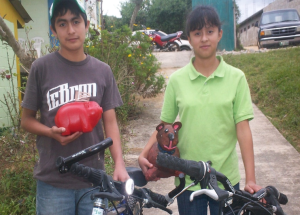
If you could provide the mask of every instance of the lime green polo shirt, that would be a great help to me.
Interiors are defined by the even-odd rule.
[[[203,76],[201,73],[197,72],[192,63],[194,59],[187,65],[171,75],[165,93],[163,106],[161,114],[161,120],[168,123],[173,123],[179,113],[179,115],[182,126],[179,132],[179,142],[178,146],[181,158],[198,161],[212,161],[212,167],[229,178],[233,185],[237,184],[240,180],[238,161],[236,150],[237,137],[236,132],[236,124],[244,120],[249,120],[253,119],[253,111],[249,87],[244,74],[241,70],[227,64],[221,56],[216,56],[220,63],[216,70],[208,77]],[[185,183],[190,185],[191,181],[187,175]],[[191,190],[199,190],[198,186],[191,188]],[[176,178],[176,186],[178,182]]]

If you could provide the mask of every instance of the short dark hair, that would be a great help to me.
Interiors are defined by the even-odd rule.
[[[55,25],[55,21],[58,16],[62,16],[66,14],[69,9],[71,13],[77,16],[81,16],[83,19],[85,23],[85,26],[87,26],[87,15],[81,11],[77,4],[74,1],[70,0],[64,0],[66,1],[62,1],[58,4],[57,5],[54,10],[53,13],[51,20],[51,25],[53,30],[56,32]]]
[[[200,30],[207,25],[215,26],[218,27],[219,31],[221,30],[221,23],[218,15],[216,11],[213,7],[209,6],[200,6],[202,5],[198,6],[190,12],[187,18],[186,25],[186,30],[188,38],[190,35],[190,31]]]

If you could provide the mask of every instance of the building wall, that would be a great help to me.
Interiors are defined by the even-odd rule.
[[[292,8],[297,9],[297,10],[300,15],[300,0],[277,0],[271,3],[267,6],[264,8],[264,12],[273,11],[271,10],[285,9]]]
[[[28,36],[29,40],[34,37],[40,37],[44,39],[44,44],[42,44],[42,46],[45,50],[45,45],[50,45],[49,32],[49,23],[48,16],[49,12],[48,5],[48,0],[22,0],[22,4],[25,9],[31,17],[32,21],[29,22],[25,25],[33,28],[29,31]],[[26,39],[28,37],[27,36],[24,29],[19,29],[19,37],[22,38]]]
[[[99,1],[95,0],[88,0],[90,1],[85,1],[85,10],[86,8],[87,16],[88,20],[90,20],[90,27],[93,28],[98,29],[100,27],[99,10]]]
[[[12,5],[7,1],[1,1],[0,14],[2,17],[6,14],[4,21],[8,27],[12,32],[17,39],[17,23],[24,24],[24,22]],[[0,73],[4,70],[8,70],[10,65],[14,74],[19,74],[17,66],[19,62],[13,51],[10,47],[5,45],[0,42]],[[14,89],[10,86],[10,82],[6,79],[0,79],[0,100],[4,102],[4,95],[7,95],[7,91],[13,94],[12,90],[13,90],[17,98],[18,94],[17,88],[18,84],[18,76],[13,76],[14,85]],[[0,102],[0,126],[11,126],[10,120],[6,106]]]
[[[261,15],[259,13],[259,15],[255,17],[247,22],[241,25],[240,24],[239,31],[238,36],[239,36],[241,43],[244,47],[257,45],[258,34],[259,28],[257,27],[255,27],[255,23],[258,23]]]

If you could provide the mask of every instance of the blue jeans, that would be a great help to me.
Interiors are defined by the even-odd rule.
[[[177,197],[177,201],[179,213],[181,215],[207,215],[207,207],[209,204],[210,211],[210,215],[219,215],[219,202],[216,201],[205,195],[196,196],[192,202],[190,202],[190,194],[194,191],[191,191],[187,190]],[[234,186],[234,187],[237,191],[239,188],[239,183]]]
[[[36,208],[36,215],[75,215],[75,208],[76,204],[82,195],[93,188],[88,188],[76,190],[70,189],[66,189],[54,187],[41,181],[37,180]],[[78,215],[91,215],[93,208],[93,202],[90,197],[92,193],[99,191],[97,190],[89,193],[80,201],[78,209]]]

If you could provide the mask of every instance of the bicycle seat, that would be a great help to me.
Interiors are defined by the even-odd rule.
[[[134,184],[137,186],[141,187],[146,185],[147,183],[147,182],[143,173],[141,169],[136,167],[126,167],[126,170],[131,178],[134,180]]]

